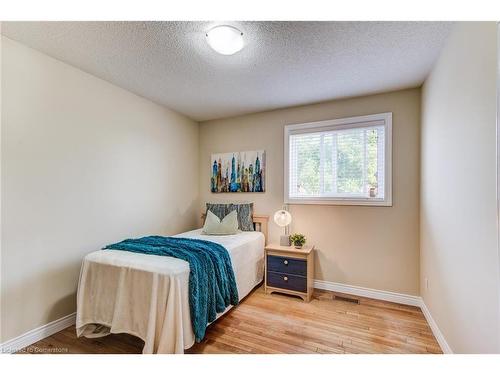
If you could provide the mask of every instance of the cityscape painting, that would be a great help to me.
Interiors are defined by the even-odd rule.
[[[256,151],[248,151],[216,154],[212,154],[211,159],[211,190],[213,193],[234,192],[265,192],[265,150],[258,150]]]

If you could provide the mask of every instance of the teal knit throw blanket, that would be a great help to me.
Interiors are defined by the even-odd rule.
[[[204,338],[207,325],[216,319],[217,313],[221,313],[230,305],[237,305],[239,300],[236,282],[229,254],[227,250],[219,244],[209,241],[194,239],[175,237],[150,236],[136,239],[128,239],[105,247],[104,250],[108,249],[121,250],[152,255],[169,256],[187,261],[190,267],[189,282],[189,299],[191,320],[196,342],[200,342]]]

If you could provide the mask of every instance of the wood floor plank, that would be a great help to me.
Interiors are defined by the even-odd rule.
[[[421,311],[418,307],[404,305],[320,290],[316,290],[310,303],[305,303],[300,299],[278,294],[265,294],[262,287],[255,290],[238,305],[214,323],[208,327],[205,339],[185,352],[189,354],[220,354],[224,353],[241,354],[273,353],[277,354],[288,353],[298,354],[317,353],[344,354],[365,353],[442,353],[436,340]],[[32,345],[21,352],[26,353],[107,353],[119,354],[142,352],[143,342],[138,338],[124,334],[111,335],[95,339],[77,338],[74,325]],[[357,299],[360,303],[354,303],[334,298],[338,296]]]

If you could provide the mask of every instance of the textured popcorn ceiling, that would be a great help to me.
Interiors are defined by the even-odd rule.
[[[243,50],[232,56],[219,55],[207,45],[204,33],[218,23],[208,22],[2,22],[2,34],[79,68],[87,72],[200,121],[246,113],[418,86],[422,83],[437,57],[451,27],[451,23],[431,22],[224,22],[239,28],[244,33],[245,45]]]

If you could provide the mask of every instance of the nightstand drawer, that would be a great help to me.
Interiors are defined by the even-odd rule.
[[[307,276],[307,264],[306,260],[297,259],[284,257],[280,256],[268,255],[267,258],[267,269],[268,271],[284,273],[294,275]]]
[[[307,292],[307,277],[297,276],[283,273],[267,272],[267,286],[273,287],[300,292]]]

